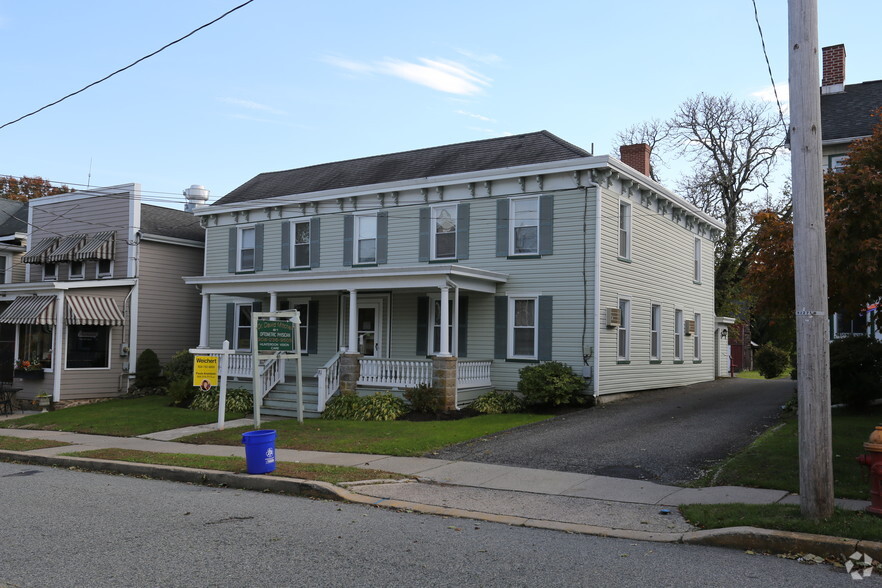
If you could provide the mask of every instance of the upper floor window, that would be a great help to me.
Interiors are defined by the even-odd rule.
[[[824,157],[823,172],[825,173],[829,171],[836,172],[840,172],[843,168],[848,158],[848,154],[841,154]]]
[[[111,278],[113,275],[113,260],[98,260],[96,264],[96,274],[98,279]]]
[[[85,275],[85,263],[82,261],[71,261],[69,268],[69,276],[71,280],[75,280],[84,279]]]
[[[510,250],[512,255],[539,254],[539,197],[529,197],[527,198],[516,198],[511,200],[510,217]]]
[[[431,240],[432,252],[432,259],[455,259],[457,256],[456,246],[457,238],[457,205],[432,206],[432,236]]]
[[[619,247],[618,254],[621,259],[631,259],[631,204],[626,202],[620,202],[619,213]]]
[[[53,281],[57,279],[57,265],[54,263],[46,263],[43,267],[43,281]]]
[[[657,360],[661,358],[661,306],[658,304],[651,304],[650,329],[650,360]]]
[[[630,300],[621,298],[618,304],[620,312],[620,324],[617,330],[617,359],[621,361],[626,361],[630,359],[630,312],[631,304]]]
[[[303,221],[301,222],[291,222],[291,229],[292,257],[291,264],[291,268],[301,268],[310,266],[310,221]]]
[[[702,278],[702,266],[701,262],[702,252],[702,244],[700,238],[696,237],[694,240],[694,264],[693,273],[694,271],[693,279],[696,283],[700,283]]]
[[[238,258],[237,271],[253,271],[255,267],[256,241],[256,230],[254,226],[239,228],[238,237]]]
[[[354,253],[354,258],[358,264],[373,263],[377,263],[377,217],[374,213],[369,215],[359,215],[355,216]]]

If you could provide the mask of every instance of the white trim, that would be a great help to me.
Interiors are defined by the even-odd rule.
[[[312,227],[311,218],[305,217],[301,219],[293,219],[289,221],[289,268],[294,269],[307,269],[311,267]],[[306,243],[307,251],[307,259],[305,265],[296,265],[296,251],[297,247],[296,236],[296,228],[298,224],[306,224],[309,232],[309,237]]]
[[[128,278],[136,278],[139,274],[139,245],[138,247],[139,240],[138,236],[141,226],[141,199],[140,186],[133,186],[129,202],[129,214],[128,233],[126,241],[127,245],[127,264],[126,273]]]
[[[353,220],[352,251],[352,266],[377,264],[378,255],[379,227],[377,211],[352,213]],[[374,244],[374,248],[373,259],[365,261],[360,260],[359,250],[360,240],[361,220],[369,218],[373,220],[373,238],[368,237],[363,240],[368,241],[373,240]]]
[[[113,279],[115,267],[115,263],[114,260],[102,260],[98,259],[100,260],[96,260],[95,271],[95,280],[104,280]],[[100,273],[100,269],[102,262],[108,263],[110,264],[110,268],[108,272],[104,274]]]
[[[11,283],[13,278],[12,272],[13,268],[13,254],[9,253],[0,253],[0,258],[5,258],[5,269],[0,276],[0,284],[4,284]]]
[[[540,199],[539,195],[513,197],[509,198],[508,246],[508,255],[512,257],[523,256],[534,256],[539,255],[540,247],[540,226],[541,222]],[[536,232],[535,247],[534,251],[519,252],[515,251],[515,220],[514,207],[517,202],[531,200],[535,206],[535,225],[524,225],[527,227],[533,226]]]
[[[616,329],[616,357],[617,361],[630,361],[631,357],[630,353],[631,349],[631,328],[632,320],[631,316],[632,308],[631,297],[619,296],[617,300],[617,306],[620,310],[621,319],[620,324]],[[624,354],[621,353],[621,337],[624,332],[624,343],[625,345]],[[624,301],[625,307],[621,306]]]
[[[147,241],[174,245],[197,248],[204,249],[205,245],[203,242],[186,239],[153,234],[148,234],[142,233],[141,237],[141,241]]]
[[[454,202],[434,203],[430,208],[430,223],[429,230],[430,252],[430,258],[432,261],[455,260],[459,254],[457,247],[459,226],[458,211],[458,204]],[[445,208],[453,208],[452,219],[454,226],[453,237],[453,255],[438,258],[437,254],[437,237],[439,233],[436,232],[437,214],[437,210]]]
[[[53,349],[60,352],[52,352],[53,384],[53,401],[59,401],[60,399],[62,384],[62,375],[66,361],[65,322],[64,318],[65,310],[65,294],[62,290],[56,293],[56,323],[53,334],[54,338]]]
[[[594,184],[595,198],[595,211],[594,215],[595,225],[594,264],[594,330],[593,347],[592,392],[596,398],[600,393],[600,368],[601,294],[602,237],[603,218],[602,213],[602,191],[599,185]]]
[[[256,235],[256,226],[255,222],[250,224],[237,226],[236,239],[236,272],[249,272],[256,271],[257,250]],[[252,265],[249,269],[242,266],[243,240],[243,233],[248,230],[252,231],[253,237],[253,244],[251,248],[253,252]]]
[[[440,350],[434,348],[435,310],[436,302],[438,302],[440,307],[441,293],[428,293],[429,304],[428,321],[428,328],[427,355],[436,355],[440,353]],[[456,313],[456,302],[455,297],[450,297],[448,301],[449,310],[449,325],[448,323],[450,342],[450,353],[455,355],[456,327],[454,323]],[[440,315],[438,318],[440,323]]]
[[[507,357],[510,359],[521,359],[534,360],[538,359],[539,306],[539,295],[534,296],[508,296],[508,302],[507,323],[506,327],[507,331]],[[529,355],[517,355],[515,352],[515,311],[516,301],[533,301],[533,353]]]

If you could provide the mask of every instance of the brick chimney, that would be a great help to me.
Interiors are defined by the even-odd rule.
[[[643,174],[651,177],[650,154],[651,149],[649,145],[645,143],[640,143],[631,145],[624,145],[620,147],[620,153],[622,162],[628,165]]]
[[[829,93],[840,92],[844,91],[845,73],[845,63],[846,53],[844,44],[822,48],[822,93]]]

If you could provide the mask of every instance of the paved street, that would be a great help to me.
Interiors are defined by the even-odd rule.
[[[523,427],[476,441],[456,445],[431,455],[440,458],[648,480],[665,484],[676,484],[695,479],[712,463],[749,444],[758,434],[777,421],[781,406],[795,393],[795,383],[790,380],[754,380],[737,378],[643,393],[631,398],[563,415],[552,420]]]
[[[450,586],[636,586],[854,586],[844,570],[726,549],[603,538],[436,516],[407,514],[370,507],[252,492],[205,487],[0,462],[0,494],[5,498],[0,540],[5,549],[0,564],[0,586],[31,587],[198,586]]]

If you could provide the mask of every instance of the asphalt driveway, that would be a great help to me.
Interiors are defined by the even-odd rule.
[[[549,420],[447,448],[431,455],[440,458],[648,480],[664,484],[677,484],[697,479],[713,463],[746,446],[763,431],[778,421],[782,406],[795,393],[795,382],[791,380],[758,380],[733,378],[683,387],[643,392],[634,397],[562,415]]]

